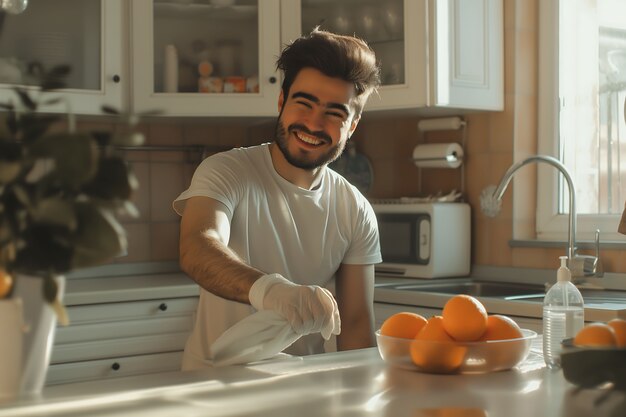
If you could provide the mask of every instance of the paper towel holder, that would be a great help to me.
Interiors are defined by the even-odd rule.
[[[451,143],[449,144],[438,144],[440,145],[428,144],[418,145],[414,150],[412,159],[416,166],[422,168],[457,168],[461,166],[463,162],[464,156],[463,148],[458,143]]]

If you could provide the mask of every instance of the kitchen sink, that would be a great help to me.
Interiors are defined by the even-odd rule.
[[[432,293],[451,294],[465,294],[478,297],[503,297],[507,299],[516,299],[519,297],[539,297],[544,298],[545,290],[543,285],[538,285],[518,283],[483,281],[470,280],[470,281],[426,284],[422,283],[414,284],[405,284],[395,285],[393,289]]]
[[[507,282],[482,281],[470,279],[468,280],[456,280],[452,282],[397,284],[387,287],[397,290],[412,291],[425,293],[446,294],[465,294],[477,297],[492,297],[510,300],[514,300],[534,302],[542,302],[545,294],[545,288],[543,285]],[[626,307],[626,291],[589,289],[581,289],[581,293],[586,304],[624,304]]]
[[[610,290],[586,289],[581,289],[580,292],[586,305],[599,304],[624,304],[626,307],[626,291]],[[532,301],[543,302],[543,294],[527,294],[517,296],[513,299]]]

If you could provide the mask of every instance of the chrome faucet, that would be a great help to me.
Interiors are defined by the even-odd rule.
[[[596,233],[596,255],[578,255],[575,241],[576,231],[576,221],[577,217],[576,210],[575,188],[571,175],[565,166],[557,159],[551,156],[539,155],[535,155],[527,158],[511,166],[504,175],[498,186],[490,185],[483,190],[480,197],[481,205],[481,209],[486,216],[490,217],[494,217],[500,212],[502,197],[515,172],[524,165],[534,162],[545,162],[557,168],[564,176],[569,188],[569,219],[568,242],[567,254],[568,258],[568,267],[571,271],[572,277],[595,276],[602,276],[602,272],[599,260],[599,229]]]

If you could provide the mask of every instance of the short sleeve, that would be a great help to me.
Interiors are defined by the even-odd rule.
[[[189,188],[181,193],[173,202],[173,208],[180,216],[184,212],[185,202],[192,197],[202,196],[212,198],[223,204],[228,210],[231,217],[239,200],[240,201],[243,188],[243,179],[241,173],[244,170],[239,169],[241,163],[232,155],[233,150],[225,152],[213,155],[205,159],[198,167],[194,173]]]
[[[352,241],[342,263],[359,265],[362,264],[374,264],[382,262],[377,221],[375,214],[370,204],[364,199],[358,207],[357,214],[353,219],[353,228],[354,232]]]

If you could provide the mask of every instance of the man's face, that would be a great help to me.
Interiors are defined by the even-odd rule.
[[[276,131],[276,143],[290,165],[303,169],[311,170],[332,162],[340,156],[348,139],[356,127],[359,119],[355,114],[354,105],[355,91],[353,85],[345,81],[327,76],[314,68],[304,68],[299,72],[290,88],[289,97],[284,97],[282,91],[279,100],[279,114]]]

